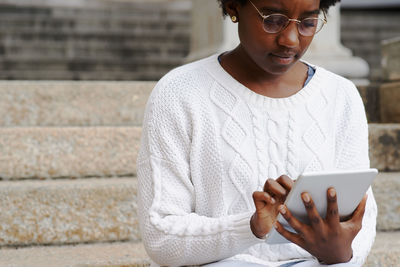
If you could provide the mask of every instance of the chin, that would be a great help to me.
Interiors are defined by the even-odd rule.
[[[268,60],[265,61],[262,68],[264,71],[270,73],[274,75],[279,75],[287,73],[289,71],[299,62],[299,58],[297,56],[293,61],[287,64],[281,64],[274,61]]]
[[[287,73],[295,64],[296,63],[288,65],[280,66],[267,66],[264,68],[262,69],[266,72],[275,75],[281,75]]]

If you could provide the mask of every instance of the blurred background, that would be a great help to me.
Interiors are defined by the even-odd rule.
[[[136,161],[139,146],[143,115],[147,99],[157,80],[173,68],[196,59],[233,48],[238,42],[235,26],[229,19],[224,20],[215,0],[0,0],[0,266],[149,266],[149,259],[142,245],[138,227]],[[342,0],[340,7],[330,8],[328,24],[316,37],[306,56],[307,60],[327,68],[352,80],[356,84],[365,104],[369,124],[370,166],[381,170],[373,186],[379,210],[376,241],[365,266],[400,266],[400,0]]]
[[[183,63],[190,50],[191,22],[191,1],[155,0],[73,0],[69,1],[49,0],[0,0],[0,78],[10,80],[72,80],[157,80],[170,69]],[[355,55],[366,60],[370,67],[369,78],[373,80],[380,79],[381,50],[380,41],[400,36],[400,0],[343,0],[341,7],[341,43],[351,49]]]

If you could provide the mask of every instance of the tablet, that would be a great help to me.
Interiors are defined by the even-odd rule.
[[[327,189],[331,187],[335,188],[337,192],[337,198],[339,213],[340,216],[348,216],[352,214],[362,199],[378,172],[376,169],[368,169],[364,170],[338,171],[307,173],[300,175],[294,184],[286,199],[285,204],[295,217],[304,223],[308,223],[308,217],[301,196],[302,191],[310,194],[321,217],[325,219],[327,207]],[[291,242],[281,236],[273,227],[267,237],[266,242],[270,244],[281,244]],[[277,219],[284,227],[290,231],[295,232],[288,224],[280,213]]]

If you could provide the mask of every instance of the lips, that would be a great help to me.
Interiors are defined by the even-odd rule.
[[[297,53],[271,53],[271,57],[273,61],[279,64],[286,65],[291,63],[295,60],[296,54]]]

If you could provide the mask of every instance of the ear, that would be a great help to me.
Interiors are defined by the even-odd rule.
[[[239,20],[239,14],[240,4],[236,1],[230,0],[226,2],[225,2],[224,6],[227,13],[230,18],[232,18],[234,15],[237,19],[238,22]]]

